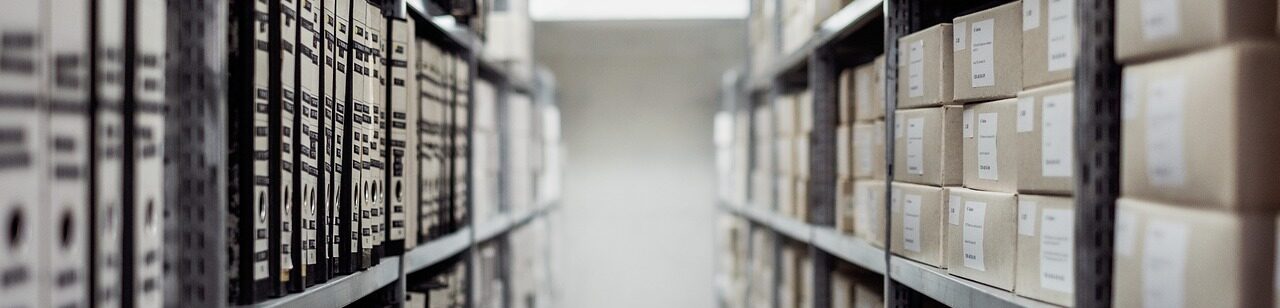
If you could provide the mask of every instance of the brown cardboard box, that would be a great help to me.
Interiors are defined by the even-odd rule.
[[[1006,99],[997,101],[966,105],[963,116],[965,125],[963,131],[963,168],[964,172],[963,183],[965,187],[981,190],[1007,192],[1012,193],[1017,191],[1017,158],[1019,150],[1016,145],[1015,129],[1018,99]]]
[[[1016,197],[1012,193],[988,192],[948,186],[948,212],[947,249],[946,256],[948,273],[1006,290],[1012,290],[1014,286],[1014,272],[1016,260]]]
[[[855,234],[854,226],[855,222],[854,213],[854,203],[855,193],[853,180],[846,178],[839,178],[837,181],[837,192],[835,208],[835,227],[838,232],[845,234]]]
[[[831,303],[831,308],[854,308],[855,302],[855,290],[853,278],[848,274],[840,271],[836,271],[831,273],[831,294],[832,298]]]
[[[886,192],[884,180],[862,180],[854,182],[854,225],[856,237],[865,240],[875,247],[883,248],[885,241],[885,206],[884,199]]]
[[[1017,188],[1017,192],[1060,195],[1072,195],[1074,167],[1074,102],[1072,94],[1073,86],[1072,82],[1064,82],[1025,91],[1019,94],[1017,109],[1016,142]]]
[[[856,142],[853,138],[853,133],[854,127],[843,125],[839,125],[836,129],[836,144],[837,178],[844,178],[851,177],[855,172],[853,165],[855,159],[853,146]]]
[[[838,92],[837,99],[839,124],[848,124],[854,122],[857,116],[855,108],[856,84],[855,80],[856,68],[848,68],[840,72],[837,87]]]
[[[898,108],[903,109],[938,106],[953,103],[952,70],[952,30],[952,24],[943,23],[900,38],[898,42],[900,53],[897,66],[898,86]]]
[[[1074,249],[1074,202],[1072,198],[1028,195],[1018,195],[1018,230],[1015,292],[1019,295],[1069,307],[1073,303],[1075,254]]]
[[[895,179],[900,181],[925,185],[942,186],[960,185],[962,181],[962,118],[963,106],[946,106],[942,107],[898,111],[894,131],[895,138],[894,167]]]
[[[852,162],[853,177],[859,179],[884,179],[886,163],[885,159],[884,124],[883,120],[870,123],[863,123],[855,124],[852,128]]]
[[[795,156],[794,158],[795,166],[794,174],[799,177],[806,178],[810,175],[810,137],[808,133],[803,133],[792,140],[793,149]]]
[[[793,184],[795,188],[794,192],[793,213],[793,218],[803,222],[808,222],[809,209],[808,194],[808,178],[798,178],[794,180]]]
[[[1121,63],[1133,63],[1214,46],[1219,46],[1232,42],[1255,39],[1272,39],[1276,36],[1277,4],[1272,0],[1229,0],[1169,1],[1115,0],[1116,58]]]
[[[777,198],[775,211],[785,216],[792,217],[794,216],[795,186],[793,178],[788,176],[780,176],[776,178],[774,183],[777,194],[776,198]]]
[[[1021,1],[1016,1],[958,18],[953,20],[955,34],[953,43],[954,67],[953,73],[954,97],[956,102],[982,101],[1014,97],[1022,88],[1022,34]]]
[[[883,78],[884,64],[882,57],[878,57],[876,61],[866,63],[855,68],[853,79],[853,97],[855,117],[857,121],[870,121],[883,118],[885,112],[884,107],[884,100],[883,96],[884,84]]]
[[[1022,66],[1023,88],[1027,89],[1053,83],[1072,80],[1075,61],[1078,48],[1076,29],[1075,8],[1076,0],[1022,0],[1022,38]]]
[[[855,308],[874,308],[885,307],[883,291],[883,279],[875,275],[861,275],[855,285],[854,299],[855,301]]]
[[[940,268],[945,268],[945,248],[947,205],[947,195],[945,190],[940,187],[894,182],[891,201],[891,217],[894,230],[890,234],[892,238],[891,253]]]
[[[1113,305],[1117,307],[1263,307],[1272,304],[1276,243],[1275,213],[1251,212],[1232,212],[1204,209],[1208,206],[1191,206],[1153,203],[1125,197],[1118,200],[1116,217],[1113,292]]]
[[[800,250],[794,245],[783,245],[779,262],[780,269],[776,294],[779,305],[785,307],[799,307],[799,295],[798,295],[800,279],[799,266]]]
[[[773,107],[774,109],[773,122],[776,126],[775,127],[774,133],[781,136],[789,136],[795,134],[799,129],[799,123],[797,97],[793,95],[780,95],[774,102]]]
[[[1125,68],[1121,187],[1123,196],[1161,202],[1229,208],[1280,208],[1280,192],[1273,180],[1280,171],[1280,162],[1275,153],[1280,150],[1280,105],[1275,102],[1280,90],[1277,86],[1280,76],[1280,44],[1248,42],[1230,45],[1170,59]]]
[[[873,99],[871,107],[871,113],[868,118],[875,119],[883,119],[886,115],[886,101],[885,94],[889,86],[886,85],[887,78],[886,71],[888,67],[886,58],[883,54],[876,57],[874,61],[875,82],[872,87]],[[896,89],[896,84],[892,86]]]
[[[796,98],[798,125],[799,133],[806,134],[812,131],[813,127],[813,105],[814,103],[811,90],[805,89],[797,94],[795,100]]]

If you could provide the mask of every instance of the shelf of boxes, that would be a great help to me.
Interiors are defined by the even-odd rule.
[[[774,78],[780,75],[806,65],[809,57],[817,47],[826,45],[831,41],[856,29],[864,26],[875,18],[883,15],[883,0],[856,0],[851,2],[822,22],[815,30],[812,36],[806,40],[804,44],[792,51],[786,53],[759,71],[750,81],[750,90],[763,90],[771,86]]]
[[[1060,307],[1015,295],[1014,293],[975,282],[948,274],[946,270],[923,264],[894,255],[889,262],[890,275],[894,281],[899,283],[951,307]]]

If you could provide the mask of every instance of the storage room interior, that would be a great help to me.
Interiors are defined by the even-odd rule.
[[[1280,173],[1280,35],[1280,2],[1270,0],[9,0],[0,12],[0,307],[430,307],[434,308],[653,307],[786,308],[895,307],[1280,307],[1280,191],[1271,179]]]

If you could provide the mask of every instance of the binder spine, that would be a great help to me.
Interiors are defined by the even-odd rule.
[[[50,57],[47,61],[48,73],[48,117],[47,142],[49,164],[44,167],[48,173],[48,189],[45,193],[49,209],[40,231],[47,237],[45,256],[51,265],[44,287],[49,293],[47,304],[54,307],[89,306],[89,265],[85,262],[89,257],[89,216],[90,184],[89,179],[90,157],[89,142],[91,132],[89,119],[90,47],[89,1],[67,1],[58,5],[58,14],[54,13],[52,3],[45,2],[45,16]],[[58,18],[59,14],[75,18]]]
[[[46,173],[45,149],[47,117],[43,117],[46,98],[43,94],[46,73],[44,56],[47,54],[43,36],[47,29],[43,26],[40,0],[19,0],[0,11],[0,29],[4,29],[3,42],[0,46],[0,116],[0,188],[0,224],[8,234],[4,244],[0,246],[0,272],[5,278],[5,283],[0,285],[0,306],[18,306],[36,307],[42,305],[41,287],[46,263],[41,259],[43,241],[37,238],[37,229],[41,227],[45,201],[43,195]]]
[[[320,83],[323,105],[319,122],[321,133],[321,155],[319,163],[321,167],[320,214],[320,226],[317,231],[317,239],[320,244],[317,250],[319,268],[316,282],[322,282],[333,276],[336,271],[336,255],[338,243],[336,231],[336,190],[334,152],[335,141],[334,114],[335,110],[334,87],[334,67],[336,59],[336,35],[334,29],[336,22],[334,13],[336,2],[332,0],[322,0],[323,16],[317,33],[322,39],[321,58],[323,62],[319,73],[322,77]]]
[[[384,29],[386,20],[376,2],[369,1],[366,24],[369,28],[366,47],[370,49],[368,66],[370,70],[368,94],[371,109],[367,128],[371,134],[370,139],[369,169],[372,173],[370,199],[371,204],[370,217],[373,246],[371,257],[372,263],[376,265],[384,254],[383,245],[385,238],[386,185],[385,174],[386,140],[387,136],[384,127],[387,109],[386,99],[387,83],[386,85],[384,55],[386,55]]]
[[[275,45],[270,62],[270,88],[272,92],[269,122],[269,144],[271,179],[269,198],[273,201],[270,215],[275,215],[269,220],[272,226],[271,244],[275,257],[271,258],[272,269],[278,276],[274,289],[274,296],[286,294],[288,284],[295,278],[290,275],[294,267],[290,242],[295,226],[291,223],[293,212],[292,194],[295,189],[291,180],[295,168],[292,156],[297,134],[293,125],[293,115],[297,106],[297,97],[301,96],[294,91],[295,85],[293,76],[296,66],[294,53],[296,52],[295,36],[288,35],[296,32],[297,14],[294,0],[275,0],[272,6],[275,11],[271,14],[274,19],[270,30],[271,40]]]
[[[388,36],[389,49],[387,65],[389,69],[387,97],[391,105],[387,112],[385,134],[388,138],[384,159],[387,163],[386,190],[387,210],[386,223],[388,227],[385,248],[387,255],[399,255],[403,253],[405,246],[405,205],[408,195],[405,188],[407,183],[406,164],[404,160],[409,139],[406,134],[408,114],[407,105],[406,75],[408,71],[407,44],[410,34],[406,21],[400,19],[388,18],[389,29]]]
[[[92,291],[90,295],[93,305],[99,307],[119,307],[123,298],[123,240],[125,229],[123,218],[123,195],[126,187],[123,183],[124,131],[123,102],[124,98],[125,17],[125,0],[100,0],[93,3],[94,33],[91,38],[94,51],[92,63],[94,78],[90,85],[93,98],[91,102],[93,134],[90,141],[93,153],[91,172],[91,185],[92,228],[96,233],[90,238]]]
[[[359,174],[357,165],[359,161],[354,154],[357,148],[358,134],[355,130],[355,120],[352,87],[355,74],[352,69],[354,61],[352,44],[355,38],[351,19],[354,9],[351,0],[336,0],[336,23],[337,46],[335,72],[335,161],[340,163],[334,170],[340,186],[337,190],[339,207],[339,231],[340,239],[339,252],[339,268],[341,273],[351,273],[359,269],[360,237],[360,206],[358,199]]]
[[[295,266],[292,272],[291,291],[299,292],[314,283],[316,240],[316,191],[318,187],[319,169],[317,152],[319,135],[318,117],[320,104],[318,71],[320,46],[316,33],[319,8],[313,0],[297,0],[297,17],[294,60],[297,66],[293,76],[296,96],[296,108],[293,115],[295,133],[292,159],[297,169],[293,170],[293,186],[295,190],[291,196],[293,207],[291,211],[294,215],[291,222],[294,227],[291,242],[293,249],[291,253],[292,261]]]
[[[368,162],[370,139],[368,126],[370,109],[368,94],[369,90],[368,83],[369,75],[368,66],[369,53],[367,39],[370,32],[366,22],[368,7],[367,3],[361,0],[352,0],[352,22],[353,34],[351,42],[352,56],[352,109],[354,136],[353,171],[359,174],[358,180],[354,181],[354,198],[359,206],[358,210],[360,243],[359,250],[359,269],[370,267],[373,242],[371,231],[370,211],[372,207],[371,178],[373,174],[368,167]]]
[[[125,240],[125,259],[128,263],[124,277],[126,291],[123,304],[127,306],[159,306],[163,304],[162,284],[163,274],[163,210],[164,198],[162,181],[164,172],[164,123],[166,104],[164,77],[166,39],[163,30],[166,24],[166,3],[161,0],[133,0],[127,2],[126,45],[131,45],[126,53],[125,132],[125,153],[124,182],[132,187],[126,188],[124,197],[125,211],[125,224],[131,230]]]

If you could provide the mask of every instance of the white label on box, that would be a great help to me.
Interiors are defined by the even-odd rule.
[[[1146,100],[1146,128],[1147,175],[1152,186],[1163,187],[1179,187],[1185,184],[1186,176],[1183,137],[1183,108],[1185,97],[1185,79],[1181,75],[1168,78],[1153,80],[1148,84]]]
[[[924,118],[912,118],[908,120],[907,129],[907,169],[909,174],[924,175],[923,156],[923,142],[925,121]]]
[[[894,135],[895,139],[898,138],[903,138],[904,136],[903,121],[895,121],[894,124]]]
[[[1137,217],[1133,213],[1126,209],[1117,207],[1116,211],[1115,234],[1114,248],[1117,255],[1124,257],[1129,257],[1133,256],[1137,232]]]
[[[994,55],[994,30],[995,25],[993,19],[987,19],[972,24],[971,45],[971,88],[995,86]]]
[[[1075,7],[1074,0],[1049,0],[1048,15],[1048,57],[1047,65],[1050,72],[1069,69],[1073,67],[1074,61],[1074,53],[1076,46],[1074,40],[1075,35],[1074,16]],[[1036,1],[1023,1],[1027,3]]]
[[[998,113],[982,113],[977,115],[977,127],[976,154],[978,175],[978,179],[998,181],[997,136],[998,126],[997,122],[998,118]]]
[[[1033,201],[1029,201],[1019,198],[1018,203],[1018,235],[1035,236],[1036,232],[1036,221],[1037,203]]]
[[[974,110],[966,108],[962,114],[963,130],[963,134],[965,138],[970,138],[974,137],[974,132],[973,128],[974,124]]]
[[[1139,93],[1137,94],[1140,81],[1135,75],[1125,74],[1122,81],[1122,119],[1127,121],[1135,118],[1138,112],[1137,107],[1138,109],[1137,101]]]
[[[948,206],[948,222],[952,225],[960,225],[960,213],[962,205],[962,200],[960,196],[951,195],[949,199]]]
[[[1042,140],[1041,163],[1042,177],[1071,177],[1073,173],[1073,142],[1074,125],[1073,118],[1073,97],[1071,92],[1059,94],[1044,96],[1041,116]]]
[[[959,51],[967,49],[967,41],[966,39],[968,31],[968,22],[959,22],[953,25],[953,51]]]
[[[917,252],[921,252],[920,233],[920,228],[922,197],[919,195],[906,194],[903,198],[905,203],[903,217],[903,238],[904,246],[908,251]]]
[[[1016,131],[1020,133],[1034,131],[1035,97],[1031,96],[1027,96],[1018,98],[1017,105],[1017,120]]]
[[[1181,0],[1142,0],[1140,4],[1142,20],[1141,30],[1145,40],[1152,41],[1175,37],[1180,31],[1180,4]]]
[[[1143,303],[1144,307],[1183,307],[1184,286],[1189,229],[1185,224],[1159,220],[1152,220],[1147,227],[1144,239],[1142,262],[1142,273]]]
[[[924,52],[924,40],[912,42],[909,46],[909,63],[908,67],[909,97],[913,98],[923,96],[924,90],[923,70]]]
[[[1074,291],[1074,234],[1073,211],[1068,209],[1045,209],[1042,214],[1040,244],[1040,287],[1070,294]]]
[[[1039,27],[1040,19],[1040,0],[1024,0],[1022,3],[1022,18],[1023,31],[1028,31]]]
[[[983,202],[966,201],[965,204],[962,234],[963,266],[980,271],[985,271],[984,252],[984,233],[985,211],[987,204]]]

